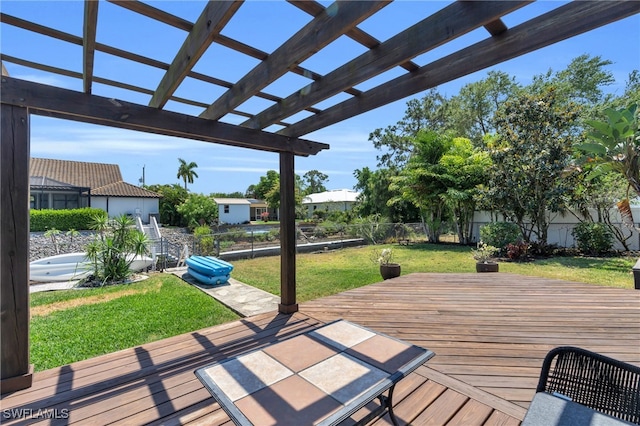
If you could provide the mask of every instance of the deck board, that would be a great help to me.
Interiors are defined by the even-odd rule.
[[[192,373],[195,369],[221,359],[243,353],[304,332],[340,317],[431,349],[437,355],[398,384],[394,396],[395,411],[402,424],[519,425],[533,395],[543,357],[552,347],[575,344],[640,366],[640,291],[619,289],[501,273],[496,274],[412,274],[302,304],[299,312],[290,316],[268,313],[193,332],[37,373],[32,388],[1,397],[1,410],[19,409],[68,411],[69,419],[2,419],[3,424],[146,424],[231,425],[230,420]],[[352,420],[363,417],[373,407],[364,407]],[[391,424],[386,415],[374,425]]]

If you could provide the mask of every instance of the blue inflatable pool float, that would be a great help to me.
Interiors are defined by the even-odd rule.
[[[211,285],[216,285],[225,283],[229,280],[231,271],[233,270],[233,265],[217,258],[208,256],[191,256],[184,262],[187,264],[188,268],[187,272],[198,281],[204,284]]]

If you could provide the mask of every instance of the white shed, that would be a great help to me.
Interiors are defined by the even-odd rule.
[[[218,206],[220,224],[239,224],[248,223],[251,217],[250,212],[251,203],[248,199],[238,198],[214,198],[214,200]]]

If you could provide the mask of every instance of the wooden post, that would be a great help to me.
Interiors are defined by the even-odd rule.
[[[296,302],[296,240],[295,217],[295,186],[294,163],[294,154],[290,152],[280,152],[280,230],[281,252],[281,302],[279,305],[279,312],[287,314],[293,313],[298,311],[298,305]]]
[[[33,366],[29,364],[29,182],[29,115],[26,108],[2,104],[1,108],[0,147],[0,314],[1,318],[0,333],[0,390],[1,394],[30,387],[32,383]]]

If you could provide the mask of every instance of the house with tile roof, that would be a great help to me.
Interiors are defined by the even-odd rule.
[[[159,214],[159,194],[131,184],[124,182],[118,164],[108,164],[37,158],[30,158],[30,208],[35,209],[69,209],[87,207],[101,208],[107,212],[110,217],[126,214],[134,217],[139,216],[143,222],[148,222],[151,215],[155,216]]]

